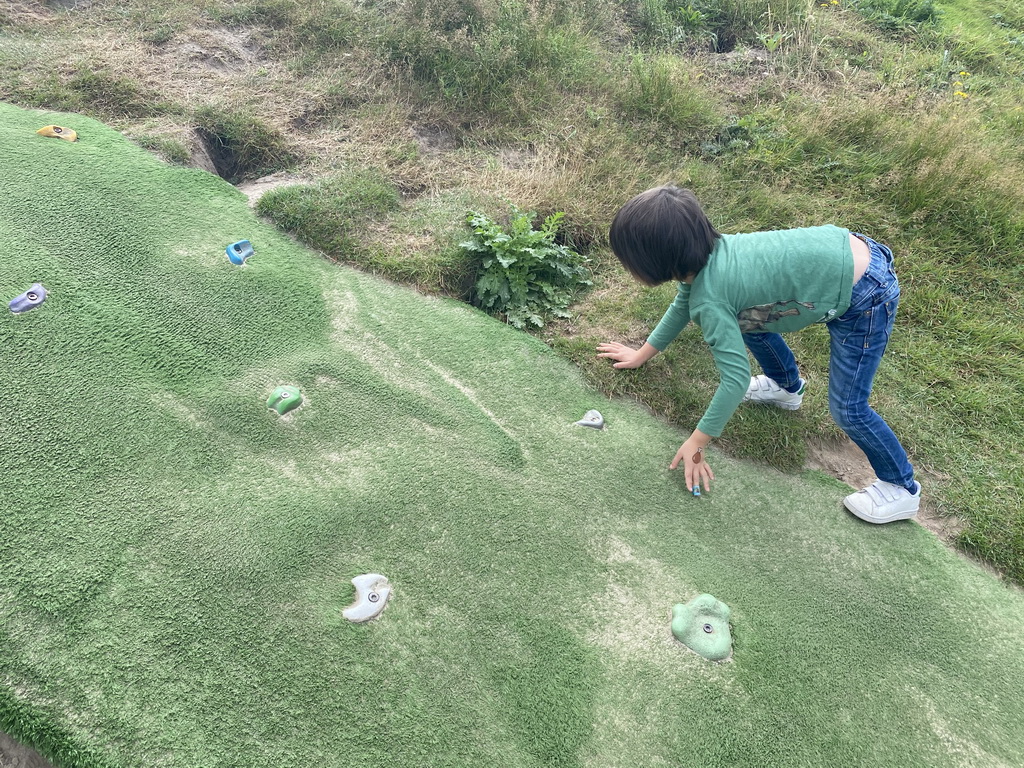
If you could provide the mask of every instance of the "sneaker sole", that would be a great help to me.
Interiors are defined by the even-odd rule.
[[[744,399],[742,402],[776,407],[784,410],[791,411],[797,410],[801,407],[801,403],[786,403],[769,400]]]
[[[884,524],[901,520],[912,519],[918,515],[918,510],[897,512],[884,518],[877,518],[866,516],[857,510],[852,508],[844,503],[845,508],[857,518],[869,523],[876,524]]]

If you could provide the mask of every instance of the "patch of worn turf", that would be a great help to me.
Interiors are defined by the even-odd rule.
[[[698,500],[665,467],[683,436],[629,402],[601,402],[572,368],[539,342],[463,305],[422,296],[318,259],[252,216],[242,195],[210,174],[164,166],[116,133],[86,118],[0,107],[0,294],[7,301],[39,281],[51,292],[45,304],[21,316],[0,316],[0,378],[8,388],[0,434],[4,461],[0,505],[0,727],[67,766],[403,766],[1014,765],[1024,762],[1024,599],[911,522],[873,528],[840,511],[844,486],[820,476],[788,477],[711,454],[719,484]],[[709,591],[732,608],[732,660],[714,665],[679,645],[670,634],[671,606]],[[353,599],[352,576],[385,573],[395,590],[382,616],[363,626],[346,623],[340,613]],[[265,401],[281,383],[301,387],[305,404],[282,418]],[[257,252],[243,268],[229,264],[223,248],[246,237]],[[77,144],[35,136],[35,129],[53,121],[78,130]],[[595,406],[609,426],[601,432],[573,425]]]

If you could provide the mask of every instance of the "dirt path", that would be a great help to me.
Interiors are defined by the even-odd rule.
[[[47,761],[32,749],[20,745],[5,733],[0,730],[0,768],[53,768],[52,764]]]

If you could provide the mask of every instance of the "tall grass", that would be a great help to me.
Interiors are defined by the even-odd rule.
[[[797,25],[804,17],[810,5],[807,0],[782,0],[778,3],[767,0],[691,0],[687,2],[672,0],[633,0],[625,3],[628,21],[641,44],[672,48],[706,48],[718,52],[728,52],[740,45],[757,43],[764,32]]]

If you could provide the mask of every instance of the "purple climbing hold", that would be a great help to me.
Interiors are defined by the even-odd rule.
[[[44,302],[48,293],[40,283],[34,283],[29,290],[9,302],[9,308],[15,314],[21,314],[35,308]]]

